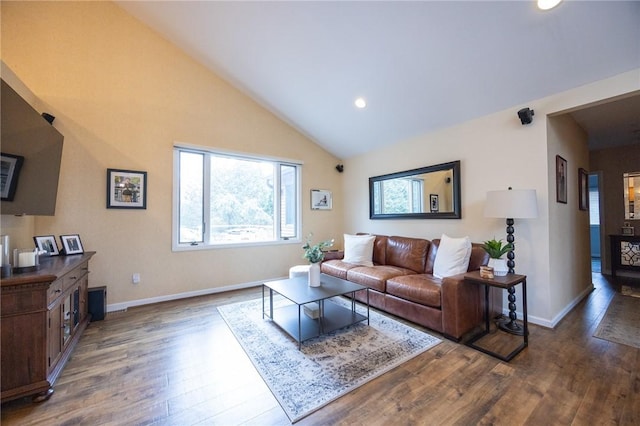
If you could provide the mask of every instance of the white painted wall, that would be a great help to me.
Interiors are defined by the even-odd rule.
[[[502,219],[483,218],[484,202],[487,191],[511,187],[515,189],[533,189],[537,191],[539,214],[537,219],[515,220],[516,272],[528,275],[528,306],[531,321],[552,327],[585,293],[590,284],[589,271],[585,258],[588,254],[588,221],[584,221],[585,214],[577,209],[577,167],[588,169],[588,154],[584,137],[572,123],[560,118],[557,126],[550,128],[547,117],[575,107],[640,89],[640,69],[634,71],[521,105],[443,130],[404,141],[394,146],[349,159],[345,163],[344,195],[347,202],[344,219],[346,232],[363,232],[431,238],[440,237],[442,233],[452,236],[468,235],[477,243],[493,237],[506,238],[505,223]],[[462,191],[462,220],[370,220],[368,208],[368,177],[374,176],[461,159]],[[569,204],[560,206],[555,202],[555,153],[560,153],[568,162],[571,173],[568,180]],[[515,112],[525,105],[535,110],[533,124],[522,126]],[[587,241],[582,239],[583,226]]]

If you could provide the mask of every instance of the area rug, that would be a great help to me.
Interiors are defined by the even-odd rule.
[[[596,337],[613,342],[631,346],[636,348],[640,348],[640,327],[637,326],[640,324],[640,298],[627,296],[616,293],[611,301],[607,310],[594,335]]]
[[[370,326],[363,322],[333,332],[325,336],[305,341],[299,351],[297,342],[266,317],[262,319],[262,300],[258,299],[219,307],[219,312],[292,422],[299,420],[347,393],[440,343],[440,339],[370,310]],[[324,303],[337,303],[349,307],[351,303],[341,298],[334,298]],[[292,303],[279,298],[275,303],[276,307]],[[366,308],[358,306],[358,312],[366,314]]]
[[[630,296],[640,298],[640,290],[639,288],[625,285],[621,285],[621,293],[626,296]]]

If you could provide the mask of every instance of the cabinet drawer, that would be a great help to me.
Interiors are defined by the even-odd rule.
[[[63,279],[59,279],[55,281],[49,286],[47,297],[48,304],[50,304],[62,294],[63,288]]]
[[[73,286],[83,277],[88,273],[88,262],[83,263],[83,264],[66,274],[62,277],[63,283],[63,291],[67,290]]]

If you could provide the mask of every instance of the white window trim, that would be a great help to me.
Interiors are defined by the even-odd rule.
[[[225,244],[212,244],[202,243],[194,245],[178,243],[179,221],[179,175],[177,171],[179,168],[179,150],[191,150],[198,153],[205,152],[213,154],[223,155],[227,154],[231,156],[257,160],[271,161],[300,166],[304,165],[304,161],[280,157],[252,154],[236,151],[227,150],[181,143],[175,143],[172,149],[173,161],[172,222],[172,251],[175,252],[220,249],[230,249],[248,247],[300,244],[302,240],[300,235],[302,231],[302,172],[297,173],[297,179],[296,183],[298,190],[298,207],[296,210],[297,238],[293,238],[269,241],[229,243]],[[205,197],[205,212],[208,207],[208,197]]]

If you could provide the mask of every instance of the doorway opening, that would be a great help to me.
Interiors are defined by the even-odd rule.
[[[601,242],[600,194],[600,179],[598,173],[591,173],[588,180],[589,202],[590,241],[591,264],[592,272],[602,273],[601,250],[602,245]]]

